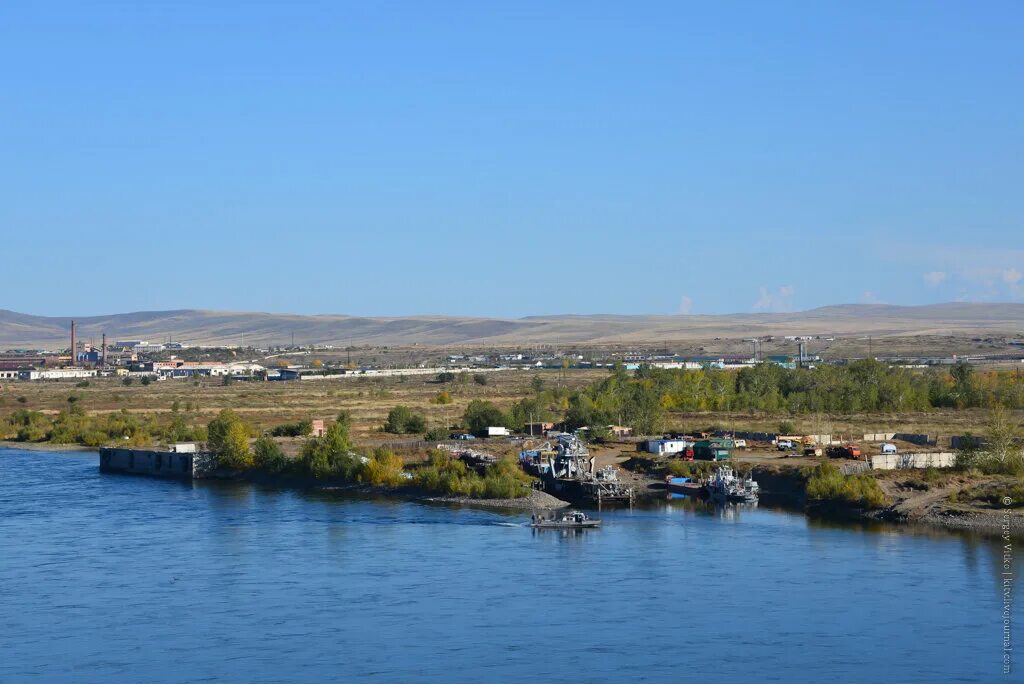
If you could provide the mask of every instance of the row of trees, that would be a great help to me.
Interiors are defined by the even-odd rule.
[[[297,459],[288,459],[270,435],[261,435],[250,450],[249,443],[251,428],[232,410],[224,410],[208,424],[208,448],[217,455],[219,464],[226,468],[242,470],[252,468],[275,474],[284,473],[315,478],[393,487],[408,484],[439,494],[489,498],[515,498],[527,495],[530,478],[511,460],[501,461],[481,476],[461,462],[441,452],[432,452],[428,462],[407,475],[402,459],[387,448],[377,448],[365,456],[355,453],[349,435],[350,422],[348,414],[341,413],[322,436],[309,438]]]
[[[773,364],[760,364],[737,371],[714,369],[690,370],[670,370],[642,367],[632,377],[622,369],[570,397],[566,417],[569,427],[623,423],[645,433],[658,432],[664,413],[672,411],[704,411],[757,410],[772,413],[840,413],[922,411],[944,407],[963,408],[985,406],[1000,406],[1017,409],[1024,408],[1024,379],[1016,372],[976,372],[969,364],[961,363],[947,369],[918,370],[896,367],[874,360],[862,360],[843,366],[822,365],[811,369],[789,369]]]

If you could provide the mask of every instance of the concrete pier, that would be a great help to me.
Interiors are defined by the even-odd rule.
[[[191,480],[204,477],[215,469],[216,459],[212,453],[196,451],[158,450],[106,447],[100,449],[100,472],[133,474],[154,477]]]

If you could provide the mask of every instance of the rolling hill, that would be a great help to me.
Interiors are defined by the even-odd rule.
[[[515,319],[440,316],[360,317],[340,315],[306,315],[198,310],[151,311],[76,318],[80,340],[96,339],[105,331],[111,341],[121,339],[172,340],[199,345],[283,345],[294,339],[298,344],[371,345],[490,345],[663,342],[761,335],[872,335],[877,336],[1002,334],[1024,336],[1024,304],[951,303],[921,306],[865,305],[834,305],[801,312],[671,316],[585,315],[538,316]],[[71,317],[46,317],[0,310],[0,348],[67,348]]]

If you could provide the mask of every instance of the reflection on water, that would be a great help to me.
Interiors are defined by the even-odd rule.
[[[533,530],[525,525],[530,515],[214,482],[191,485],[123,476],[99,476],[94,455],[0,452],[0,631],[3,636],[0,682],[134,682],[511,681],[587,682],[698,679],[702,681],[994,681],[1000,674],[1001,549],[998,540],[931,530],[828,523],[764,505],[722,505],[677,498],[643,508],[601,511],[602,529],[574,531]]]

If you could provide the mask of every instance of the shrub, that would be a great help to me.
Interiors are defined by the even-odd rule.
[[[826,462],[814,468],[806,485],[806,492],[810,499],[820,501],[840,501],[870,509],[881,508],[886,505],[886,499],[876,480],[869,474],[844,475],[834,464]]]
[[[265,472],[274,473],[279,473],[285,470],[290,463],[289,459],[285,456],[280,447],[271,437],[264,435],[257,439],[254,445],[253,454],[253,464],[256,468]]]
[[[434,426],[427,431],[424,438],[428,441],[442,441],[447,439],[449,435],[448,430],[442,426]]]
[[[90,386],[90,382],[88,380],[84,380],[79,382],[74,385],[78,388],[86,388]]]
[[[486,386],[489,380],[487,376],[481,373],[473,374],[473,381],[477,384],[482,386]]]
[[[426,431],[426,421],[423,415],[415,412],[407,406],[399,405],[391,409],[387,419],[383,426],[385,432],[396,434],[405,434],[420,433]]]
[[[312,421],[307,419],[292,423],[287,423],[276,426],[271,429],[271,435],[278,437],[288,437],[307,436],[312,433]]]
[[[428,465],[421,467],[414,476],[414,483],[424,490],[448,496],[459,496],[475,498],[492,498],[501,499],[520,498],[529,495],[529,485],[532,479],[523,472],[516,462],[509,459],[502,460],[487,469],[483,477],[467,467],[462,461],[451,458],[442,452],[434,451],[430,456]]]
[[[125,377],[122,381],[123,386],[129,386],[133,384],[133,378],[129,377]]]
[[[388,448],[379,448],[374,451],[373,455],[367,462],[363,463],[359,476],[360,481],[376,486],[389,486],[393,487],[401,484],[406,480],[403,476],[403,461]]]

